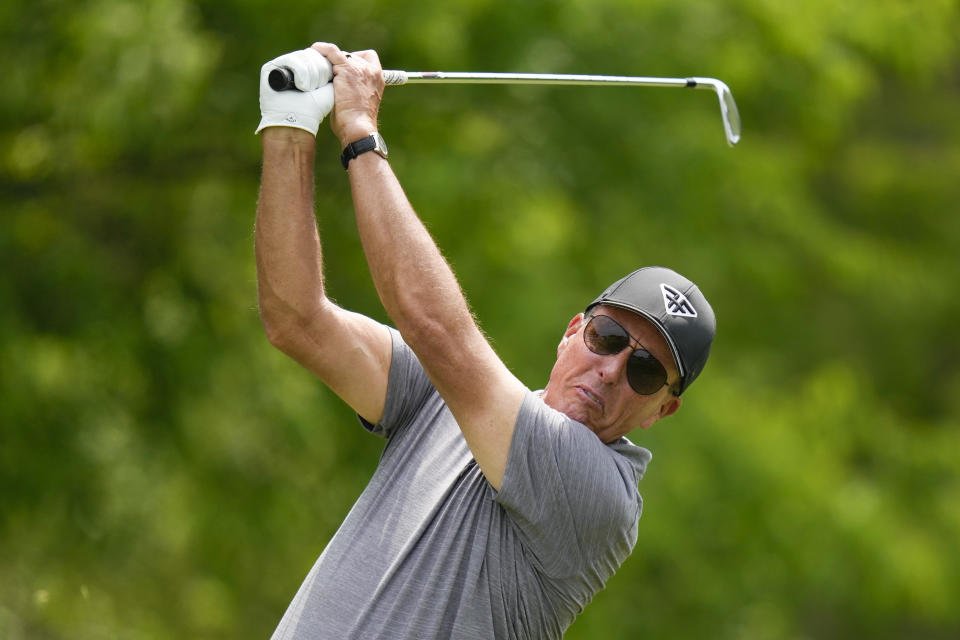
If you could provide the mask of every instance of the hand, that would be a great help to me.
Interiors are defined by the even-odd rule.
[[[332,63],[333,76],[333,84],[336,94],[336,102],[331,120],[332,129],[344,146],[377,130],[377,118],[384,87],[384,83],[381,66],[377,53],[371,50],[350,53],[342,51],[334,44],[317,42],[311,47]]]
[[[314,49],[309,48],[279,56],[263,65],[260,74],[260,103],[262,118],[255,133],[260,133],[264,128],[277,126],[298,128],[308,131],[315,136],[321,122],[334,106],[334,89],[331,82],[332,72],[331,65],[323,55]],[[268,80],[269,72],[280,67],[287,67],[293,72],[295,84],[300,91],[274,91],[269,85]]]

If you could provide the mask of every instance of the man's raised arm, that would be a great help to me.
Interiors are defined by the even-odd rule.
[[[278,57],[261,70],[261,93],[263,165],[255,231],[260,316],[270,342],[314,373],[367,421],[379,421],[384,405],[391,352],[390,335],[383,326],[366,317],[339,308],[327,298],[324,288],[321,245],[314,215],[313,177],[316,130],[333,103],[333,90],[320,73],[326,64],[312,49]],[[272,92],[265,78],[273,63],[294,67],[307,92]]]
[[[493,488],[500,489],[516,418],[526,390],[498,358],[475,323],[454,275],[412,208],[385,158],[375,153],[363,153],[349,162],[348,168],[359,232],[372,277],[386,311],[420,360],[431,379],[453,413],[478,464]],[[318,43],[313,46],[332,63],[336,98],[332,126],[343,147],[376,131],[377,115],[384,85],[378,58],[373,50],[348,54],[331,44]]]

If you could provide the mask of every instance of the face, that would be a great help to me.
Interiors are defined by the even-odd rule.
[[[652,324],[641,316],[622,309],[601,306],[591,312],[612,317],[663,364],[667,371],[667,385],[650,395],[638,395],[629,385],[626,374],[627,361],[636,345],[612,355],[596,355],[585,345],[582,334],[588,320],[580,313],[572,319],[558,347],[558,356],[543,395],[544,402],[553,408],[582,423],[595,432],[602,441],[611,442],[637,428],[649,428],[658,420],[677,411],[682,401],[670,392],[670,387],[680,379],[666,340]]]

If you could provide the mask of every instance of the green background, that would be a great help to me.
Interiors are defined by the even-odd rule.
[[[713,303],[720,323],[711,361],[677,415],[635,438],[655,453],[642,489],[646,503],[635,552],[569,631],[568,638],[847,639],[960,638],[960,366],[958,255],[960,247],[960,5],[954,0],[807,1],[737,0],[392,1],[16,0],[0,5],[0,455],[0,637],[10,639],[266,638],[376,464],[381,442],[362,433],[349,411],[311,376],[269,346],[258,321],[252,231],[259,174],[257,75],[263,61],[318,40],[378,50],[386,68],[718,77],[730,84],[743,117],[740,146],[727,148],[714,95],[668,89],[414,86],[386,89],[380,125],[407,193],[455,269],[482,326],[507,364],[531,387],[543,386],[566,322],[613,279],[642,264],[667,264],[695,280]],[[343,305],[384,320],[360,250],[337,142],[323,124],[318,145],[317,198],[330,293]]]

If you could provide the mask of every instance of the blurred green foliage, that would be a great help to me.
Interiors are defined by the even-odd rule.
[[[371,474],[381,446],[327,390],[269,346],[257,320],[252,230],[259,166],[257,75],[261,62],[319,39],[378,50],[386,68],[714,76],[731,85],[745,123],[742,143],[726,149],[715,98],[710,93],[625,88],[389,87],[380,117],[397,174],[456,270],[479,318],[503,358],[532,388],[543,385],[565,323],[607,283],[641,264],[667,264],[696,280],[712,301],[720,322],[713,358],[677,416],[636,437],[656,454],[642,488],[646,502],[636,552],[568,633],[569,638],[955,638],[960,636],[960,429],[959,297],[960,5],[954,0],[783,3],[772,0],[626,0],[270,3],[247,0],[12,0],[0,6],[4,75],[0,110],[0,638],[268,638],[299,583]],[[330,292],[344,305],[384,320],[360,251],[335,139],[323,128],[317,162],[318,205]]]

